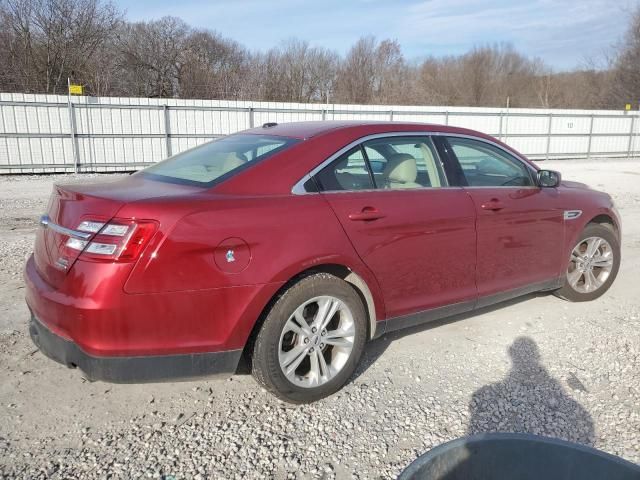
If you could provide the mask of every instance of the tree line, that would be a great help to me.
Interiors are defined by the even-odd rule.
[[[65,94],[68,78],[85,86],[86,95],[278,101],[298,102],[416,105],[485,106],[535,107],[556,108],[623,108],[626,103],[637,105],[640,100],[640,9],[630,14],[628,29],[623,42],[614,48],[603,66],[586,65],[573,71],[555,72],[541,59],[527,57],[507,44],[475,47],[463,55],[441,57],[429,56],[419,61],[407,61],[397,40],[362,37],[342,56],[336,52],[298,39],[289,40],[264,52],[250,51],[242,45],[211,30],[193,28],[178,18],[170,17],[144,22],[129,22],[113,4],[100,0],[0,0],[0,91],[15,92]]]

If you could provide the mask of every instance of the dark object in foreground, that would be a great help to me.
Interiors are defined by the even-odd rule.
[[[403,471],[398,480],[539,480],[570,480],[574,479],[587,480],[640,480],[640,466],[634,464],[617,457],[586,446],[555,439],[526,434],[495,433],[484,434],[458,439],[436,447],[418,458]]]

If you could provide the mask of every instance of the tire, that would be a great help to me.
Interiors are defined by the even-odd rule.
[[[576,244],[569,253],[570,259],[569,266],[564,276],[564,285],[553,293],[558,297],[574,302],[579,302],[595,300],[604,294],[610,287],[618,274],[621,258],[620,242],[612,226],[605,224],[588,224],[578,238]],[[584,273],[576,266],[587,257],[588,250],[590,243],[594,239],[600,239],[599,247],[595,249],[595,253],[592,260],[593,266],[589,263],[584,263],[580,266],[586,266],[587,270],[591,271],[597,281],[591,280],[590,284],[592,288],[589,288],[587,277],[588,273]],[[578,281],[572,285],[572,279],[578,277]],[[593,260],[598,258],[603,259],[599,262]],[[574,255],[574,252],[583,253]]]
[[[318,273],[303,278],[286,290],[271,307],[254,341],[251,359],[252,374],[259,384],[282,400],[292,403],[306,403],[313,402],[333,394],[343,386],[354,372],[364,348],[367,337],[367,316],[361,297],[351,285],[337,277],[326,273]],[[306,327],[300,320],[300,314],[306,320]],[[323,322],[327,326],[320,331]]]

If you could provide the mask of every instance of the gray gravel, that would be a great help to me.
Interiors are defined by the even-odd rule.
[[[0,283],[6,286],[0,297],[0,478],[181,478],[395,478],[408,463],[434,446],[466,434],[493,431],[531,432],[587,444],[640,463],[640,300],[637,287],[640,277],[640,204],[625,199],[637,197],[636,182],[624,183],[617,174],[640,170],[635,163],[618,162],[601,171],[592,161],[559,164],[565,177],[594,183],[587,170],[618,197],[625,224],[623,268],[610,293],[596,302],[573,305],[548,295],[535,295],[449,321],[386,336],[370,344],[354,379],[338,394],[312,405],[292,406],[281,403],[259,388],[249,376],[170,384],[142,385],[115,385],[85,382],[78,371],[67,370],[36,353],[25,332],[26,311],[21,300],[20,260],[13,258],[30,250],[34,228],[26,219],[37,217],[45,203],[52,178],[38,177],[0,180]]]

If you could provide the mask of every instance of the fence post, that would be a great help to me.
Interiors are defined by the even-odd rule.
[[[633,142],[635,126],[636,115],[632,115],[631,118],[631,125],[629,135],[628,145],[627,152],[627,158],[630,158],[631,156],[633,146]]]
[[[552,130],[552,126],[553,114],[551,113],[550,112],[549,117],[548,132],[545,158],[547,160],[549,159]]]
[[[255,108],[251,107],[249,109],[249,124],[250,128],[253,128],[254,126],[254,109]]]
[[[588,140],[587,153],[587,159],[590,159],[591,152],[592,138],[593,132],[594,118],[594,114],[591,114]]]
[[[167,156],[168,157],[172,156],[171,135],[170,121],[170,117],[169,108],[167,104],[163,104],[164,121],[164,125],[165,141]]]
[[[77,140],[77,131],[76,126],[74,105],[69,94],[68,97],[68,107],[70,130],[70,136],[72,147],[72,151],[74,168],[74,172],[78,174],[79,168],[79,158]]]
[[[445,114],[445,125],[449,126],[449,111],[446,111]]]
[[[326,119],[326,113],[327,113],[326,109],[322,109],[322,121],[325,121]]]
[[[502,109],[499,113],[499,134],[498,136],[501,141],[504,141],[502,134],[503,126],[503,112]]]

